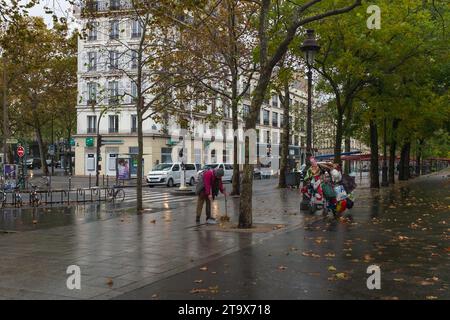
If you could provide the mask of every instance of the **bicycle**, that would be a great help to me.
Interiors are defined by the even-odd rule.
[[[0,200],[2,209],[4,207],[5,207],[7,200],[7,195],[5,191],[4,190],[0,190]]]
[[[23,203],[22,197],[20,193],[20,189],[18,186],[14,188],[14,195],[13,193],[14,205],[16,207],[20,207],[24,204]]]
[[[124,193],[123,187],[119,186],[113,186],[112,188],[108,189],[107,190],[108,200],[111,201],[115,201],[119,200],[120,201],[124,201],[125,195],[125,191]]]
[[[39,206],[41,202],[42,195],[37,192],[37,189],[38,187],[30,183],[32,190],[30,193],[30,202],[32,206]]]

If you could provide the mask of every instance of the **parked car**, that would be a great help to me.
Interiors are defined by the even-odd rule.
[[[30,158],[26,160],[26,165],[28,169],[40,169],[42,165],[41,163],[41,159],[39,158]]]
[[[163,163],[155,166],[152,170],[148,172],[146,181],[150,188],[158,185],[165,185],[169,187],[172,187],[177,184],[181,184],[181,172],[182,168],[180,163]],[[190,185],[194,185],[196,180],[197,171],[194,164],[185,164],[185,174],[186,172],[185,181]]]
[[[60,167],[58,165],[58,163],[60,161],[53,161],[53,164],[51,159],[46,159],[47,166],[50,167],[54,166],[56,168]]]
[[[214,164],[205,164],[202,169],[198,172],[199,174],[204,171],[210,169],[222,168],[224,171],[224,175],[222,179],[222,181],[227,181],[231,183],[232,182],[233,172],[233,165],[231,164],[218,163]]]
[[[258,179],[261,180],[262,178],[261,174],[261,170],[259,168],[255,167],[254,168],[253,173],[253,177],[254,179]]]

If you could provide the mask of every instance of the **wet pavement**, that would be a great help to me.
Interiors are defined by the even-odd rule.
[[[77,212],[72,208],[44,211],[40,209],[11,222],[12,212],[2,214],[2,224],[17,233],[0,234],[0,298],[9,299],[107,299],[111,298],[128,299],[306,299],[369,298],[392,299],[449,299],[449,251],[450,171],[421,178],[376,192],[364,187],[358,187],[351,220],[341,221],[300,213],[298,190],[275,190],[275,180],[255,181],[254,212],[254,223],[275,226],[270,232],[236,232],[195,224],[195,202],[158,205],[146,214],[136,216],[132,209],[96,206],[85,206]],[[381,290],[368,290],[366,286],[366,267],[374,263],[381,267]],[[74,264],[81,267],[81,290],[68,290],[66,268]],[[238,199],[228,199],[228,212],[233,223],[237,221]],[[216,216],[223,215],[225,202],[221,200],[216,202],[213,209]]]
[[[267,241],[248,247],[208,263],[123,295],[118,299],[352,299],[450,299],[450,177],[448,173],[418,179],[407,183],[401,183],[379,192],[359,188],[355,205],[347,221],[338,221],[316,217],[308,218],[305,226],[276,236]],[[371,265],[378,265],[381,271],[381,290],[369,290],[366,283],[369,276],[366,269]]]

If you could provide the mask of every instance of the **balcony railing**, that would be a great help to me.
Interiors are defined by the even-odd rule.
[[[102,1],[86,0],[82,1],[81,8],[82,13],[89,14],[87,13],[103,12],[123,10],[127,10],[132,9],[132,5],[131,1],[124,0],[116,1],[104,0]]]

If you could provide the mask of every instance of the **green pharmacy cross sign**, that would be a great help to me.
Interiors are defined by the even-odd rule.
[[[93,147],[94,145],[94,138],[92,137],[87,137],[85,141],[86,143],[86,147]]]

